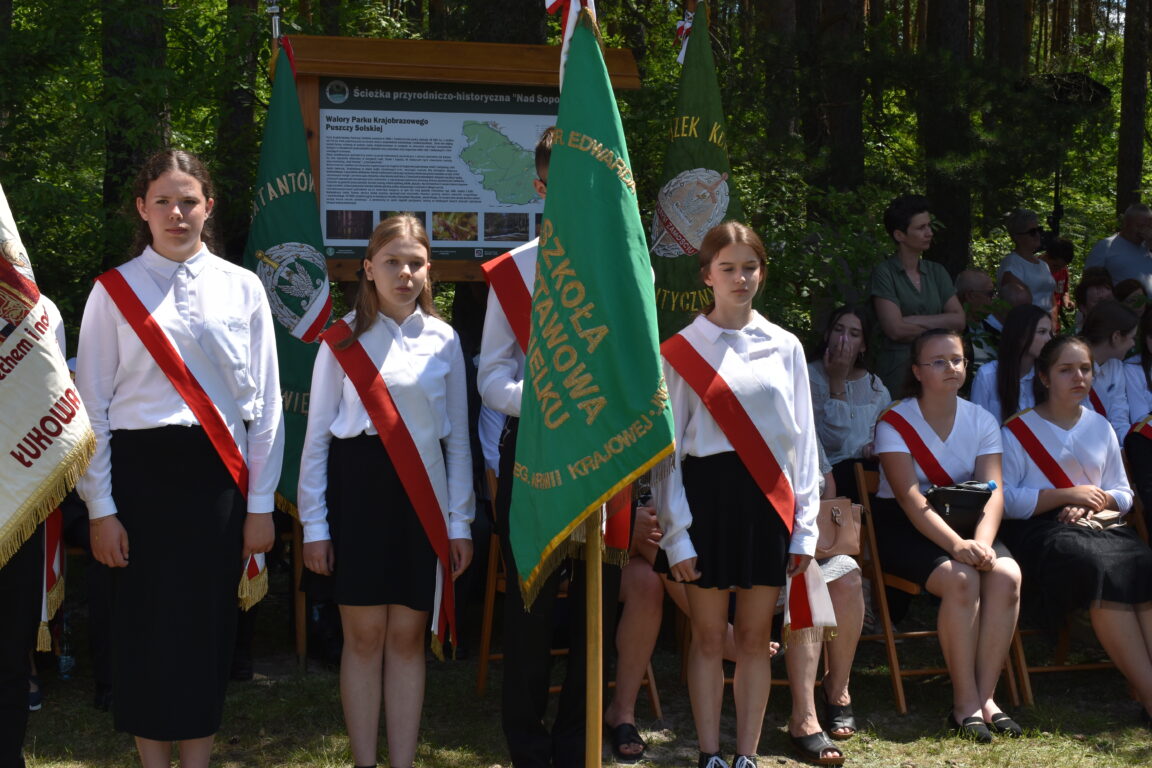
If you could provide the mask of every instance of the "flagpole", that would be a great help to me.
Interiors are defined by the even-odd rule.
[[[275,47],[280,37],[280,8],[277,0],[266,0],[266,13],[271,16],[273,50],[273,54],[275,54]],[[275,60],[275,55],[271,56]]]
[[[601,723],[603,707],[602,696],[603,667],[602,584],[602,524],[606,514],[606,505],[602,505],[598,514],[589,516],[585,524],[586,602],[585,634],[586,638],[586,768],[601,768],[602,730]]]

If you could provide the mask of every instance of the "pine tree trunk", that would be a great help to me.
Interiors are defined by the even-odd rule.
[[[225,37],[225,64],[218,97],[221,105],[216,134],[216,171],[214,179],[217,190],[217,201],[214,213],[219,241],[225,250],[219,256],[240,263],[246,245],[250,215],[250,196],[259,153],[257,133],[255,127],[254,97],[258,70],[257,53],[260,49],[260,39],[266,32],[265,20],[256,0],[228,0]],[[277,52],[274,48],[271,53],[274,60]]]
[[[764,104],[767,120],[767,130],[770,143],[780,146],[796,133],[796,118],[798,111],[797,84],[797,0],[768,0],[755,10],[756,24],[753,41],[755,48],[764,52]]]
[[[842,190],[855,188],[862,179],[864,167],[863,128],[862,110],[863,94],[862,62],[864,45],[863,33],[864,12],[862,0],[823,0],[821,27],[824,31],[821,37],[821,47],[829,53],[822,73],[824,104],[823,112],[829,150],[827,181],[829,187]]]
[[[1120,124],[1118,137],[1116,207],[1121,213],[1129,204],[1140,200],[1143,158],[1144,126],[1148,86],[1148,34],[1149,0],[1128,0],[1126,7]]]
[[[955,89],[948,88],[949,73],[962,66],[967,48],[967,0],[933,0],[928,5],[926,20],[926,48],[923,54],[939,63],[929,63],[940,82],[929,79],[921,89],[918,106],[920,134],[926,161],[926,192],[933,205],[933,213],[944,225],[935,236],[929,256],[944,265],[953,277],[966,267],[970,241],[971,219],[971,197],[968,183],[946,170],[954,159],[966,157],[970,149],[970,118],[967,108],[958,100]]]
[[[102,0],[103,104],[105,139],[105,165],[102,188],[103,206],[106,218],[104,251],[101,266],[106,270],[122,260],[131,237],[131,228],[122,216],[132,198],[132,185],[136,171],[147,157],[168,143],[170,132],[167,98],[162,86],[155,85],[166,63],[166,41],[162,14],[164,0]]]

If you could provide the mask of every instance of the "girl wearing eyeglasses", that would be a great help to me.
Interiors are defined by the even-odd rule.
[[[1006,547],[996,539],[1003,511],[1000,435],[996,418],[982,408],[957,396],[967,374],[961,335],[951,330],[933,330],[920,335],[913,343],[906,398],[882,415],[876,429],[876,449],[881,465],[880,482],[874,511],[880,557],[885,571],[915,583],[941,599],[938,617],[939,638],[954,690],[948,724],[955,734],[984,743],[993,741],[993,733],[1020,736],[1021,727],[996,704],[993,697],[1014,629],[1019,607],[1020,572]],[[971,539],[959,535],[930,505],[924,495],[932,485],[950,485],[972,480],[997,484]]]
[[[1049,267],[1039,256],[1043,241],[1043,231],[1035,212],[1025,209],[1017,209],[1007,216],[1005,225],[1014,244],[1014,250],[1003,259],[997,271],[997,285],[1001,287],[1010,282],[1021,283],[1031,290],[1033,304],[1051,313],[1053,308],[1056,283]]]
[[[1052,320],[1049,314],[1032,304],[1016,306],[1006,316],[997,359],[981,367],[974,377],[971,392],[971,401],[983,407],[1002,423],[1019,411],[1034,405],[1033,391],[1034,363],[1039,352],[1052,335]]]

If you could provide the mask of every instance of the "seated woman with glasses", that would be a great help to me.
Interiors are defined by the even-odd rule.
[[[1100,514],[1109,511],[1128,512],[1133,500],[1118,442],[1107,421],[1082,403],[1093,382],[1093,359],[1088,345],[1079,337],[1061,336],[1046,343],[1036,361],[1036,407],[1013,417],[1003,428],[1005,496],[1005,538],[1019,558],[1030,608],[1035,606],[1050,630],[1059,630],[1069,612],[1087,610],[1096,638],[1124,676],[1142,707],[1141,720],[1152,724],[1152,551],[1129,525],[1101,528]]]
[[[1046,262],[1041,259],[1039,253],[1042,247],[1044,233],[1036,213],[1026,209],[1017,209],[1010,213],[1005,220],[1005,226],[1014,244],[1014,250],[1003,259],[997,271],[996,284],[1001,287],[1010,282],[1020,283],[1031,289],[1032,303],[1049,313],[1053,310],[1056,282]]]
[[[1002,423],[1019,411],[1034,405],[1032,384],[1034,361],[1044,345],[1052,336],[1052,320],[1049,314],[1032,304],[1014,307],[1006,316],[997,359],[981,367],[974,377],[971,390],[971,401],[983,407]]]
[[[915,583],[941,599],[938,617],[939,638],[954,691],[948,723],[955,734],[984,743],[993,741],[993,733],[1019,737],[1022,728],[999,708],[992,696],[1006,658],[1019,609],[1020,572],[1006,547],[997,539],[1003,508],[1000,437],[997,420],[985,410],[957,396],[967,374],[961,336],[952,330],[931,330],[914,340],[905,398],[882,415],[876,429],[876,449],[882,469],[874,512],[880,559],[885,571]],[[951,485],[973,480],[996,484],[971,537],[958,534],[924,497],[931,485]]]

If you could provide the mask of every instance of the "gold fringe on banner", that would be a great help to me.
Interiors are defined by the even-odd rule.
[[[814,626],[794,631],[789,627],[784,627],[782,633],[782,650],[785,651],[792,645],[816,644],[831,640],[837,636],[836,626],[827,627]]]
[[[296,508],[296,505],[289,501],[287,496],[282,496],[278,491],[276,494],[276,508],[285,514],[291,516],[296,522],[300,522],[300,510]]]
[[[0,531],[0,567],[4,566],[36,529],[59,504],[84,473],[95,451],[95,438],[90,429],[62,460],[36,491],[14,514]]]
[[[661,461],[673,451],[675,445],[670,443],[642,465],[616,483],[578,515],[561,531],[552,540],[544,549],[540,561],[527,577],[519,579],[526,609],[530,609],[548,575],[566,559],[570,557],[579,557],[579,551],[583,545],[573,540],[572,535],[576,528],[584,523],[590,514],[597,510],[610,499]]]
[[[47,622],[41,622],[38,631],[37,636],[36,651],[41,652],[50,652],[52,649],[52,639],[50,630]]]
[[[62,573],[55,585],[49,591],[47,597],[47,611],[48,619],[51,620],[56,614],[63,602],[65,597],[65,580]]]
[[[237,594],[240,608],[245,611],[249,610],[260,602],[268,594],[268,577],[267,566],[254,578],[249,579],[246,572],[242,574]]]
[[[430,648],[436,658],[441,662],[445,661],[445,657],[443,644],[434,630],[431,633]],[[455,657],[455,647],[453,647],[453,660]],[[434,616],[432,620],[436,620]]]

